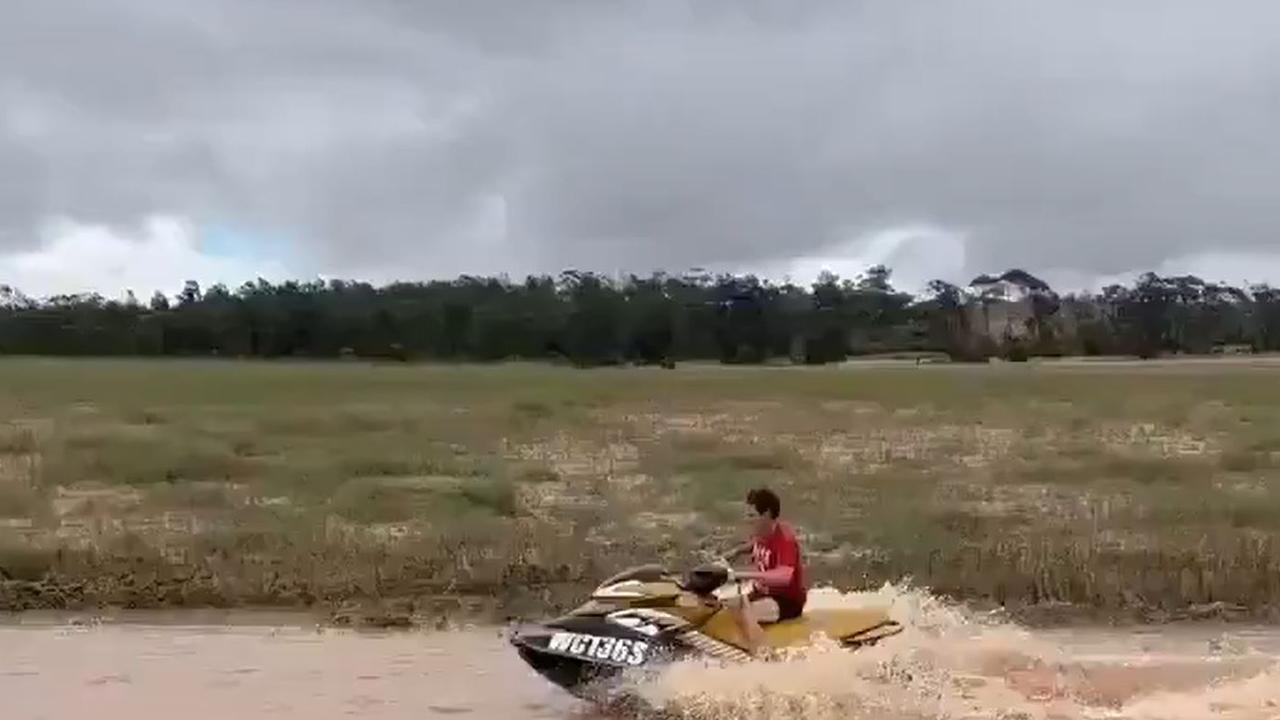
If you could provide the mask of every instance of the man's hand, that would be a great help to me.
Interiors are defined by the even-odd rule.
[[[725,585],[737,583],[741,579],[741,575],[726,563],[724,566],[726,573]]]

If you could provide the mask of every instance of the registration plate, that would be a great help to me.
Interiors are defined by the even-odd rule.
[[[641,640],[598,636],[571,632],[557,632],[551,636],[548,645],[549,650],[581,658],[627,666],[638,666],[644,663],[647,658],[650,644]]]

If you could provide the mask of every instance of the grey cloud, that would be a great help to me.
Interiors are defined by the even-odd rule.
[[[1280,103],[1280,6],[1261,0],[1215,5],[1198,2],[1073,3],[825,1],[785,10],[770,2],[442,2],[258,0],[68,0],[56,4],[11,0],[0,7],[0,243],[11,248],[31,239],[38,219],[58,213],[86,221],[128,224],[147,212],[178,212],[204,222],[272,229],[298,239],[312,271],[353,267],[390,274],[445,274],[507,265],[513,272],[579,267],[639,270],[760,261],[811,253],[861,231],[922,222],[967,233],[969,271],[1012,264],[1102,274],[1155,265],[1206,247],[1243,250],[1276,248]],[[491,195],[505,198],[508,248],[461,241]]]

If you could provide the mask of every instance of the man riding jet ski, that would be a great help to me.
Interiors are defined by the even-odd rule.
[[[522,658],[537,672],[573,694],[583,696],[600,682],[626,671],[684,657],[700,656],[729,661],[747,661],[760,652],[807,645],[815,635],[824,635],[850,650],[870,645],[903,629],[881,609],[816,609],[805,612],[806,593],[803,564],[794,532],[779,520],[780,502],[770,490],[760,489],[747,494],[747,515],[752,527],[752,540],[731,552],[730,557],[751,552],[756,569],[735,574],[726,562],[701,566],[680,577],[654,564],[633,568],[606,579],[583,605],[548,623],[523,628],[510,638]]]

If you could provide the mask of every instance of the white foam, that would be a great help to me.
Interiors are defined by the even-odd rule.
[[[876,646],[850,653],[831,644],[819,644],[790,654],[782,661],[727,664],[696,661],[677,662],[634,689],[649,702],[678,717],[702,720],[737,718],[875,718],[881,720],[928,718],[1014,718],[1037,719],[1097,718],[1274,720],[1280,716],[1280,670],[1275,657],[1249,653],[1236,657],[1209,657],[1201,640],[1185,643],[1186,654],[1165,650],[1157,658],[1125,645],[1126,633],[1117,629],[1115,647],[1099,649],[1097,641],[1092,642],[1089,662],[1082,662],[1067,644],[990,615],[978,615],[919,590],[903,586],[887,586],[875,591],[844,593],[831,589],[812,590],[810,607],[888,607],[893,618],[904,625],[904,632]]]

